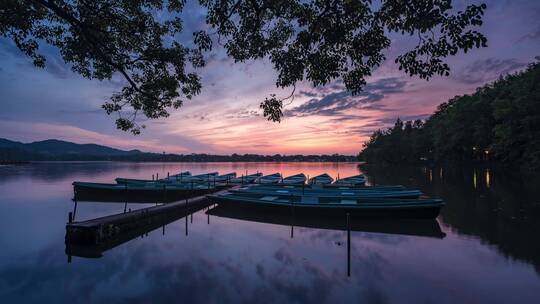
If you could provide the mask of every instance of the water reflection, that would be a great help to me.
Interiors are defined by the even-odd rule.
[[[458,234],[474,236],[491,245],[495,245],[502,255],[532,263],[540,274],[540,243],[533,241],[540,232],[540,205],[537,200],[540,195],[540,179],[536,176],[522,176],[505,169],[490,168],[450,167],[444,168],[445,173],[444,178],[433,180],[431,174],[426,172],[424,168],[405,166],[379,168],[365,165],[361,169],[367,173],[375,183],[394,183],[408,185],[419,188],[427,194],[443,198],[447,204],[441,211],[441,220]],[[477,176],[484,176],[483,180]],[[431,181],[426,184],[425,179]]]
[[[540,214],[538,178],[515,175],[511,170],[476,168],[371,167],[354,164],[304,163],[248,163],[168,164],[100,163],[54,164],[49,163],[0,169],[0,248],[0,293],[5,303],[55,302],[110,303],[127,302],[169,302],[179,299],[186,302],[223,303],[330,303],[355,302],[378,303],[538,303],[540,283],[540,246],[536,240],[539,230]],[[350,243],[348,247],[345,219],[334,223],[324,220],[308,221],[295,217],[277,220],[268,215],[232,214],[219,208],[157,223],[86,255],[101,256],[98,260],[73,256],[72,263],[66,263],[66,251],[77,254],[65,245],[65,226],[68,212],[73,212],[71,181],[76,180],[112,181],[119,176],[142,178],[185,170],[200,173],[207,171],[242,172],[260,172],[304,173],[312,175],[328,172],[332,177],[353,175],[365,171],[371,184],[403,184],[445,199],[447,204],[437,222],[422,226],[367,223],[351,220]],[[86,203],[77,205],[76,220],[89,219],[147,206],[136,204]],[[350,248],[350,278],[347,274],[347,248]],[[477,173],[476,189],[474,185],[474,169]]]
[[[326,217],[323,215],[300,216],[292,214],[289,216],[285,216],[281,213],[263,213],[239,209],[231,206],[219,206],[210,209],[207,213],[215,216],[254,222],[274,224],[278,225],[291,226],[291,231],[295,227],[334,230],[347,230],[347,222],[345,217],[341,219],[334,217]],[[393,234],[442,238],[445,236],[436,220],[410,220],[406,219],[402,220],[398,219],[390,220],[375,220],[356,218],[352,217],[350,221],[350,230],[367,232]]]

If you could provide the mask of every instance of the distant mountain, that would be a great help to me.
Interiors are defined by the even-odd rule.
[[[27,143],[23,143],[0,138],[0,162],[35,161],[98,161],[102,160],[121,161],[147,161],[192,162],[239,162],[270,161],[356,161],[356,156],[332,155],[267,155],[247,154],[241,155],[237,154],[227,155],[193,154],[183,155],[142,152],[138,150],[131,150],[127,151],[95,144],[78,144],[70,142],[52,139]]]
[[[78,144],[70,142],[52,139],[24,144],[23,143],[0,138],[0,148],[12,148],[25,150],[27,152],[48,155],[64,155],[75,154],[82,155],[105,156],[131,155],[143,153],[140,150],[134,150],[126,151],[95,144]]]

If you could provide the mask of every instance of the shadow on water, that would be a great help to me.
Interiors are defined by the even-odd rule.
[[[506,257],[525,261],[533,264],[537,272],[540,273],[540,243],[536,241],[540,231],[540,180],[537,176],[527,177],[507,169],[483,167],[433,167],[401,166],[381,167],[377,166],[361,165],[360,169],[368,175],[371,183],[376,184],[400,184],[421,189],[426,194],[444,199],[447,205],[442,209],[440,217],[443,224],[459,234],[477,237],[486,244],[493,245]]]
[[[298,227],[333,230],[347,230],[347,222],[345,217],[342,219],[320,215],[299,216],[297,215],[285,216],[281,213],[259,212],[244,210],[230,206],[218,206],[207,211],[208,214],[215,216],[261,223],[267,223],[294,227]],[[417,236],[441,238],[445,236],[436,220],[415,220],[405,219],[383,220],[379,219],[375,220],[350,218],[350,231],[356,231]]]
[[[188,217],[191,216],[191,223],[193,214],[212,205],[210,201],[206,200],[198,203],[180,205],[166,213],[162,213],[151,216],[142,217],[127,221],[120,224],[110,224],[100,225],[99,230],[92,232],[93,237],[89,238],[89,233],[72,235],[66,226],[65,248],[65,252],[68,257],[68,262],[71,262],[71,257],[74,256],[88,258],[101,258],[104,252],[119,246],[138,237],[143,237],[149,233],[160,228],[162,229],[162,234],[165,235],[166,225],[181,219],[186,218],[185,233],[188,236]],[[96,220],[95,218],[88,221]],[[133,212],[139,212],[140,210]]]

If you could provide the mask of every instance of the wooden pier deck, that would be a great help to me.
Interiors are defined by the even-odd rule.
[[[97,245],[113,241],[127,234],[131,231],[139,230],[143,227],[148,227],[155,223],[158,227],[169,221],[172,221],[202,209],[213,204],[204,196],[199,196],[171,203],[155,206],[102,217],[78,222],[66,223],[66,234],[65,239],[66,247],[76,245]]]

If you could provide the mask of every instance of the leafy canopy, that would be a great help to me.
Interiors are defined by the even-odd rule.
[[[0,35],[13,40],[18,48],[32,59],[36,67],[45,67],[45,58],[38,52],[40,42],[58,47],[65,62],[71,64],[74,71],[89,79],[107,80],[118,74],[125,78],[127,84],[102,106],[108,114],[118,113],[117,128],[138,134],[142,126],[137,125],[137,114],[142,112],[145,117],[155,119],[168,116],[171,107],[176,108],[201,92],[201,80],[196,70],[205,65],[204,52],[211,50],[216,40],[225,47],[228,55],[238,62],[254,59],[269,58],[278,74],[276,84],[279,88],[294,87],[297,82],[308,81],[315,86],[322,86],[334,80],[341,80],[352,94],[360,93],[372,71],[386,59],[384,52],[391,44],[389,36],[393,33],[409,36],[417,41],[416,46],[395,58],[395,62],[408,74],[427,79],[435,75],[448,75],[450,70],[444,59],[459,52],[486,46],[486,37],[472,28],[481,26],[485,4],[467,6],[463,11],[453,12],[451,0],[384,0],[380,1],[326,0],[199,0],[207,12],[206,21],[211,30],[193,32],[193,43],[182,43],[177,36],[182,30],[181,14],[186,0],[71,0],[35,0],[29,1],[5,0],[0,3]],[[268,120],[281,121],[283,100],[272,95],[260,104]]]

